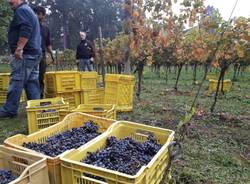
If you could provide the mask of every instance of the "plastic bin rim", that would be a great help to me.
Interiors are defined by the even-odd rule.
[[[10,184],[18,182],[27,175],[28,172],[31,167],[35,167],[35,166],[40,164],[46,161],[47,160],[46,157],[43,156],[43,155],[31,153],[32,152],[26,152],[22,150],[17,150],[13,148],[4,146],[5,145],[0,145],[0,152],[2,148],[8,150],[16,151],[17,152],[28,155],[32,155],[33,157],[37,157],[37,159],[41,159],[37,161],[30,165],[27,165],[27,166],[19,176],[14,180],[10,182]]]
[[[76,165],[81,166],[87,167],[93,169],[100,171],[102,171],[103,173],[103,171],[111,173],[109,172],[111,172],[115,174],[116,175],[117,175],[131,179],[135,179],[141,175],[145,169],[147,169],[148,166],[143,165],[140,170],[135,174],[137,175],[131,175],[124,173],[113,170],[100,167],[95,166],[72,160],[61,157],[59,158],[63,161],[61,164],[63,165],[63,163],[64,162]]]
[[[46,74],[63,74],[67,73],[78,74],[79,72],[75,70],[76,71],[71,70],[73,71],[67,70],[69,71],[64,70],[66,71],[56,71],[46,72]]]
[[[82,151],[88,147],[96,143],[101,138],[108,136],[111,132],[113,128],[117,128],[118,126],[122,126],[122,123],[127,123],[136,125],[140,125],[140,124],[128,121],[116,121],[106,132],[97,139],[89,144],[85,146],[85,145],[77,149],[73,149],[69,150],[68,151],[61,155],[60,159],[65,162],[70,163],[72,163],[79,166],[89,167],[89,168],[98,170],[99,171],[103,171],[115,173],[117,175],[125,177],[132,179],[134,179],[140,176],[144,171],[144,170],[148,168],[158,159],[159,155],[161,155],[163,150],[167,149],[168,146],[174,137],[175,131],[152,126],[144,125],[142,126],[147,127],[148,127],[160,130],[162,130],[172,132],[168,135],[168,139],[167,140],[158,152],[154,156],[148,164],[141,167],[141,169],[135,174],[137,175],[131,175],[123,173],[109,169],[104,168],[91,165],[92,164],[87,164],[77,161],[71,160],[73,159],[63,158],[73,151],[77,152],[81,152]]]
[[[143,127],[150,128],[152,128],[164,131],[168,131],[174,134],[175,134],[175,131],[172,130],[159,127],[147,125],[134,122],[128,121],[124,121],[121,120],[117,121],[114,123],[113,124],[108,130],[109,131],[116,127],[121,126],[125,123],[126,124],[131,124],[136,126],[141,125],[143,125]]]
[[[36,132],[26,136],[27,135],[19,134],[18,134],[12,137],[9,138],[12,138],[18,136],[19,136],[23,138],[27,138],[31,136],[34,136],[34,134],[38,134],[38,133],[47,131],[47,129],[49,129],[53,127],[56,127],[59,123],[63,123],[67,118],[68,120],[68,117],[73,116],[75,114],[81,114],[87,116],[91,118],[92,117],[103,119],[104,118],[99,117],[84,113],[78,112],[75,112],[71,113],[65,116],[65,118],[60,122],[56,124],[52,125],[49,127],[45,129],[42,129]],[[35,151],[31,149],[26,148],[19,145],[17,145],[15,146],[21,150],[24,150],[30,153],[36,154],[40,154],[39,155],[48,159],[53,159],[51,160],[59,159],[61,155],[65,154],[63,153],[62,153],[56,156],[57,157],[52,157],[39,152]],[[100,135],[88,142],[81,146],[82,147],[86,146],[92,142],[92,141],[96,142],[94,140],[100,136],[101,136],[106,133],[104,131],[104,133]],[[8,144],[10,144],[6,142],[8,142],[8,137],[4,142],[4,143]],[[109,120],[114,121],[113,119],[105,118],[105,119]]]
[[[11,74],[9,73],[0,73],[0,76],[9,76]]]
[[[104,167],[92,166],[94,165],[84,163],[70,159],[66,158],[63,158],[73,151],[80,151],[79,149],[84,149],[87,146],[94,144],[97,140],[93,142],[92,142],[88,145],[85,146],[78,149],[72,149],[65,152],[60,156],[60,160],[64,161],[61,163],[63,166],[63,162],[64,162],[77,165],[77,166],[81,166],[86,167],[100,171],[111,172],[117,175],[131,179],[135,179],[139,177],[144,171],[145,170],[151,167],[151,165],[153,165],[158,158],[162,151],[166,149],[171,141],[168,138],[168,140],[154,156],[151,160],[147,165],[143,165],[140,169],[135,175],[131,175],[117,171],[109,169],[103,168]],[[173,134],[172,132],[171,136]]]
[[[60,102],[65,103],[63,98],[61,97],[55,97],[53,98],[39,99],[35,100],[31,100],[27,101],[27,108],[33,108],[31,107],[30,107],[32,103],[35,103],[39,101],[40,102],[48,102],[53,100],[54,101],[62,101]]]

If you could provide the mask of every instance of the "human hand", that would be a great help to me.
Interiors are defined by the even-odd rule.
[[[51,53],[50,55],[52,60],[52,64],[55,64],[55,60],[53,54]]]
[[[14,54],[16,59],[22,59],[23,57],[23,49],[18,47],[17,47]]]

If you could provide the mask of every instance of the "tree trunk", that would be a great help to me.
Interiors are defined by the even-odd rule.
[[[139,62],[137,68],[138,66],[138,84],[137,93],[136,94],[139,99],[141,93],[141,89],[142,79],[144,66],[143,62]]]
[[[167,85],[168,82],[168,66],[165,66],[165,79]]]
[[[177,65],[175,65],[174,68],[174,74],[177,74]]]
[[[186,64],[185,67],[186,75],[188,72],[188,64]]]
[[[168,70],[170,74],[171,72],[171,65],[168,65]]]
[[[160,74],[161,66],[160,65],[156,65],[156,73],[159,78],[160,78]]]
[[[233,79],[231,80],[236,81],[237,79],[237,74],[238,64],[234,64],[234,68]]]
[[[126,0],[125,2],[125,6],[129,8],[125,8],[124,14],[125,24],[128,26],[124,26],[124,30],[125,34],[129,37],[129,40],[127,44],[124,49],[124,73],[126,74],[130,74],[131,72],[131,59],[130,55],[131,53],[130,46],[132,39],[132,22],[133,10],[134,4],[133,0]]]
[[[122,70],[122,64],[120,63],[118,63],[118,74],[121,74]]]
[[[99,41],[100,55],[101,68],[102,80],[104,88],[105,86],[105,79],[104,81],[105,76],[105,72],[104,59],[103,47],[103,43],[102,30],[100,26],[99,28]]]
[[[206,80],[208,68],[208,66],[206,63],[205,68],[204,76],[199,86],[199,88],[197,92],[194,100],[190,109],[190,113],[191,112],[196,103],[197,100],[199,95],[204,82]]]
[[[237,78],[239,76],[241,67],[239,65],[237,73]]]
[[[183,65],[184,64],[180,64],[178,67],[178,72],[176,81],[174,89],[176,90],[174,91],[178,91],[178,84],[180,75]]]
[[[193,77],[193,86],[196,82],[197,70],[197,64],[196,62],[194,66]]]
[[[67,30],[66,19],[64,13],[62,15],[63,31],[63,46],[64,50],[66,50],[68,46],[67,39],[68,41],[67,36]]]
[[[219,91],[220,83],[223,79],[225,74],[225,72],[227,68],[228,67],[226,63],[225,62],[222,66],[219,77],[217,85],[216,92],[214,97],[214,101],[210,109],[211,112],[214,112],[215,106],[217,102]]]

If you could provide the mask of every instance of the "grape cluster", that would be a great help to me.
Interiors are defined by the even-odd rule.
[[[117,171],[131,175],[135,175],[140,169],[143,165],[147,165],[151,160],[154,155],[160,150],[161,146],[157,141],[154,136],[149,136],[147,141],[143,143],[136,141],[129,137],[119,140],[115,137],[109,137],[106,143],[106,147],[103,149],[93,153],[89,153],[89,155],[81,162],[88,164],[113,170]]]
[[[91,121],[89,121],[83,124],[85,125],[79,128],[74,128],[70,130],[64,132],[48,138],[46,142],[44,143],[38,143],[32,142],[24,143],[23,146],[30,149],[37,151],[49,156],[53,157],[57,156],[66,151],[75,148],[75,149],[83,145],[99,135],[101,134],[98,131],[99,127]]]
[[[10,170],[8,170],[0,169],[0,184],[7,184],[16,179],[16,175],[15,177]]]

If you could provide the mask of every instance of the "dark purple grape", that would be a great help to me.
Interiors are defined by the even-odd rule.
[[[7,184],[9,183],[17,178],[14,174],[13,176],[13,173],[9,170],[0,169],[0,184]]]
[[[93,153],[88,153],[88,156],[81,162],[88,164],[113,170],[132,175],[135,175],[140,169],[143,165],[147,165],[151,160],[156,153],[161,149],[161,145],[159,144],[154,136],[150,135],[147,140],[143,144],[129,137],[119,140],[115,137],[109,137],[106,142],[106,147],[103,149]]]
[[[101,134],[98,131],[99,127],[91,121],[87,121],[89,122],[85,122],[83,127],[78,128],[74,128],[70,130],[64,132],[48,138],[46,142],[44,143],[38,143],[32,142],[24,143],[23,146],[30,149],[37,151],[49,156],[54,157],[55,157],[66,151],[74,148],[78,148],[96,137]]]

